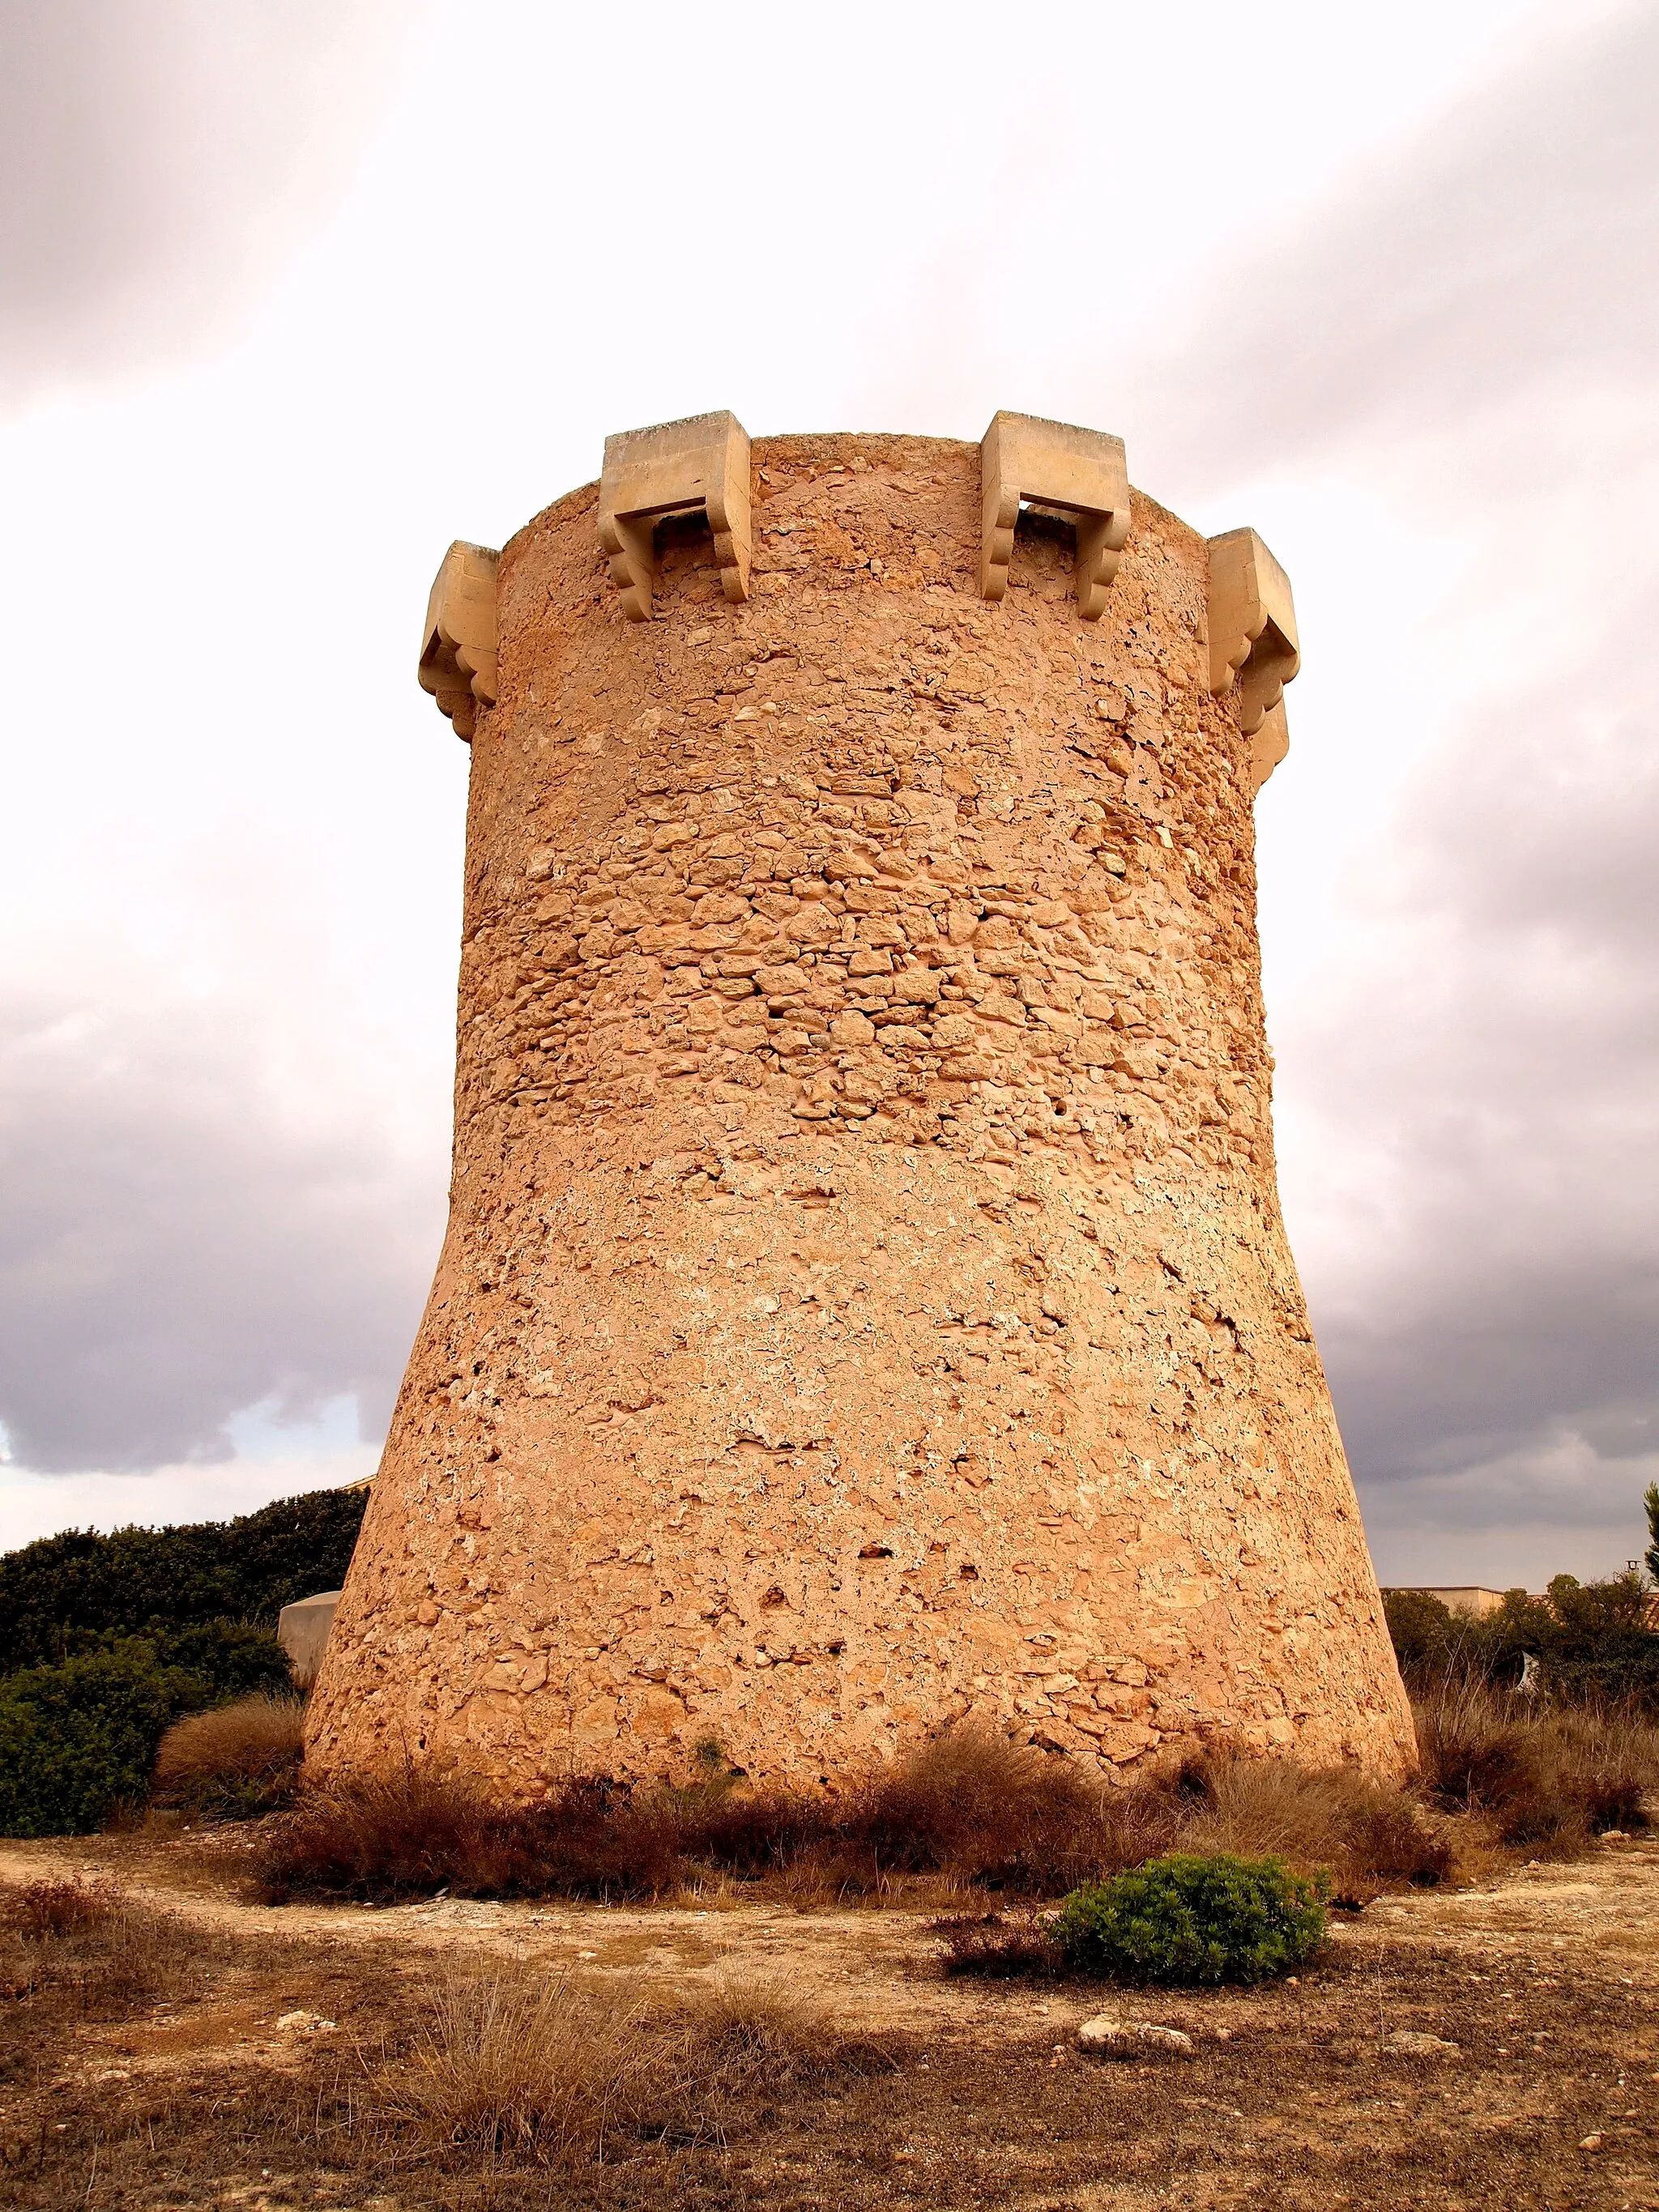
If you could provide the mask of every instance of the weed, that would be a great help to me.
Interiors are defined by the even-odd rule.
[[[945,1731],[854,1796],[838,1822],[841,1839],[876,1869],[918,1873],[949,1870],[963,1881],[1036,1894],[1053,1893],[1095,1870],[1109,1844],[1110,1809],[1100,1784],[1060,1760],[980,1729],[963,1728]]]
[[[659,2057],[638,2034],[636,2010],[583,1996],[565,1979],[538,1980],[525,1972],[458,1969],[422,1993],[424,2017],[408,2057],[383,2078],[383,2111],[428,2148],[459,2147],[492,2156],[510,2153],[547,2160],[576,2152],[602,2155],[608,2131],[631,2126],[663,2081],[653,2077],[653,2059]]]
[[[544,2163],[607,2158],[642,2140],[684,2143],[722,2137],[728,2118],[740,2104],[892,2062],[878,2044],[842,2035],[818,2012],[787,1993],[763,1986],[729,1986],[701,1992],[665,2011],[523,1967],[476,1963],[457,1968],[422,1992],[422,2018],[407,2056],[380,2075],[379,2118],[430,2152],[452,2149]]]
[[[0,1893],[0,1927],[4,1930],[0,1980],[15,1995],[46,1999],[55,2009],[84,2019],[112,2019],[192,1980],[199,1948],[190,1929],[171,1917],[144,1906],[111,1885],[64,1880],[30,1883]]]
[[[1188,1853],[1284,1858],[1299,1870],[1330,1869],[1339,1894],[1359,1901],[1375,1894],[1385,1881],[1402,1880],[1431,1887],[1448,1879],[1455,1863],[1455,1844],[1447,1827],[1412,1789],[1378,1782],[1350,1769],[1313,1770],[1288,1759],[1250,1759],[1221,1754],[1189,1766],[1182,1778],[1182,1808],[1166,1847]]]
[[[976,1916],[964,1915],[943,1917],[931,1923],[931,1930],[945,1946],[945,1971],[947,1976],[988,1978],[1012,1978],[1056,1975],[1063,1970],[1065,1959],[1051,1932],[1053,1917],[1030,1913],[1017,1920],[995,1912]]]
[[[303,1794],[295,1810],[270,1823],[258,1865],[264,1896],[273,1903],[306,1894],[384,1899],[447,1887],[458,1895],[658,1899],[728,1883],[755,1884],[800,1907],[900,1899],[968,1913],[989,1893],[1048,1899],[1168,1853],[1280,1858],[1302,1875],[1328,1869],[1338,1899],[1361,1904],[1389,1884],[1437,1885],[1468,1873],[1503,1847],[1571,1850],[1603,1827],[1642,1826],[1641,1791],[1659,1776],[1659,1732],[1641,1721],[1599,1718],[1586,1710],[1528,1715],[1492,1692],[1465,1688],[1423,1706],[1424,1781],[1404,1784],[1218,1752],[1121,1789],[1104,1785],[1064,1760],[967,1727],[946,1731],[903,1760],[838,1796],[755,1789],[710,1759],[690,1784],[622,1784],[599,1777],[572,1780],[530,1808],[493,1802],[471,1782],[414,1769]]]
[[[37,1881],[9,1888],[0,1898],[0,1926],[28,1943],[64,1939],[94,1928],[105,1928],[120,1917],[125,1902],[120,1893],[106,1883],[69,1879]]]
[[[894,1874],[937,1873],[1032,1893],[1058,1893],[1119,1853],[1133,1815],[1109,1793],[1054,1759],[965,1729],[948,1733],[842,1800],[743,1788],[724,1774],[684,1786],[627,1787],[594,1778],[571,1780],[533,1808],[495,1805],[470,1783],[414,1769],[313,1792],[271,1830],[261,1858],[264,1894],[276,1903],[304,1893],[383,1898],[443,1886],[469,1895],[661,1896],[706,1873],[747,1881],[786,1875],[820,1897],[869,1895]]]

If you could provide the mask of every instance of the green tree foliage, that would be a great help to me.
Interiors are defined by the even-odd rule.
[[[1540,1688],[1556,1697],[1576,1700],[1659,1702],[1659,1636],[1647,1624],[1648,1599],[1639,1573],[1584,1583],[1571,1575],[1556,1576],[1541,1598],[1512,1589],[1495,1611],[1479,1618],[1453,1612],[1422,1591],[1394,1590],[1384,1593],[1385,1611],[1397,1656],[1409,1682],[1420,1686],[1443,1679],[1468,1679],[1511,1687],[1521,1680],[1526,1655],[1537,1661]]]
[[[159,1630],[169,1632],[222,1620],[252,1621],[271,1632],[283,1604],[342,1584],[366,1503],[366,1492],[329,1490],[284,1499],[234,1520],[150,1529],[128,1528],[106,1535],[89,1531],[66,1531],[0,1558],[0,1673],[60,1662],[102,1636]]]
[[[280,1502],[228,1522],[114,1533],[68,1532],[0,1558],[0,1833],[19,1837],[88,1832],[120,1804],[143,1797],[161,1734],[181,1715],[290,1686],[288,1664],[273,1632],[283,1604],[343,1582],[366,1501],[364,1494],[330,1490]]]
[[[1644,1495],[1644,1504],[1648,1523],[1649,1544],[1644,1555],[1644,1562],[1647,1572],[1656,1582],[1659,1582],[1659,1482],[1649,1486]]]
[[[1311,1956],[1324,1939],[1326,1923],[1320,1886],[1293,1875],[1280,1860],[1170,1855],[1102,1882],[1084,1885],[1066,1898],[1048,1931],[1073,1969],[1139,1982],[1189,1985],[1258,1982],[1296,1968]]]
[[[60,1663],[13,1671],[0,1680],[0,1835],[28,1836],[87,1832],[99,1826],[119,1804],[142,1799],[162,1731],[179,1717],[258,1692],[280,1692],[290,1687],[287,1660],[271,1634],[240,1623],[196,1623],[175,1633],[123,1637],[109,1633]]]
[[[1399,1664],[1408,1673],[1440,1661],[1456,1636],[1457,1623],[1449,1607],[1427,1591],[1396,1589],[1382,1591],[1385,1616]]]

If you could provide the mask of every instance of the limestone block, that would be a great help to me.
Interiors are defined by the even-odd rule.
[[[276,1639],[288,1657],[295,1682],[303,1687],[313,1680],[319,1668],[341,1592],[337,1589],[316,1594],[283,1607],[279,1613]]]
[[[496,576],[500,556],[497,551],[457,540],[446,555],[429,595],[418,670],[420,685],[434,696],[461,738],[470,741],[474,732],[477,706],[495,703],[497,641]]]
[[[1020,504],[1076,522],[1076,590],[1080,614],[1087,620],[1099,619],[1127,536],[1130,516],[1126,456],[1122,440],[1110,434],[1001,410],[994,417],[981,441],[982,544],[981,587],[984,598],[1000,601],[1006,592]]]
[[[650,619],[655,570],[654,532],[657,520],[666,514],[707,512],[726,598],[735,604],[748,599],[751,551],[750,447],[748,434],[730,411],[720,410],[607,437],[599,502],[599,535],[630,620]]]
[[[1219,696],[1237,689],[1241,732],[1253,741],[1249,751],[1255,789],[1259,788],[1288,750],[1288,736],[1282,703],[1283,690],[1299,670],[1298,642],[1291,586],[1283,568],[1254,530],[1242,527],[1209,540],[1210,569],[1208,613],[1211,693]]]

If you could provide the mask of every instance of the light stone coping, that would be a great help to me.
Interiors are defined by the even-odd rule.
[[[1077,531],[1076,586],[1079,613],[1087,621],[1099,619],[1127,538],[1131,515],[1124,441],[1107,433],[1000,410],[981,440],[982,540],[981,591],[987,599],[1000,600],[1006,593],[1020,504],[1075,522]]]
[[[643,623],[650,618],[655,570],[654,523],[664,515],[705,510],[714,538],[725,597],[736,604],[748,599],[751,545],[750,442],[747,432],[729,410],[720,410],[606,437],[597,520],[600,540],[629,618]]]
[[[1298,673],[1299,650],[1291,588],[1285,570],[1254,529],[1239,528],[1211,538],[1208,612],[1211,693],[1220,696],[1237,688],[1241,732],[1249,738],[1253,789],[1259,789],[1288,751],[1288,732],[1282,701],[1284,687]]]
[[[459,738],[470,741],[474,732],[477,705],[495,705],[497,696],[496,575],[500,556],[496,550],[456,540],[446,554],[429,594],[418,669],[420,687],[434,696]]]

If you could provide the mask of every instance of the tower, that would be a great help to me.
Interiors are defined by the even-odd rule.
[[[1290,586],[1252,531],[1206,540],[1128,485],[1117,439],[1003,413],[979,446],[910,436],[748,437],[725,415],[608,441],[603,477],[539,514],[501,553],[455,546],[434,586],[420,678],[472,745],[450,1226],[310,1712],[309,1758],[325,1775],[424,1759],[526,1794],[564,1774],[682,1772],[710,1739],[753,1777],[830,1783],[967,1713],[1122,1778],[1205,1742],[1397,1771],[1413,1758],[1411,1723],[1277,1198],[1254,907],[1252,799],[1285,748],[1281,690],[1297,666]]]

